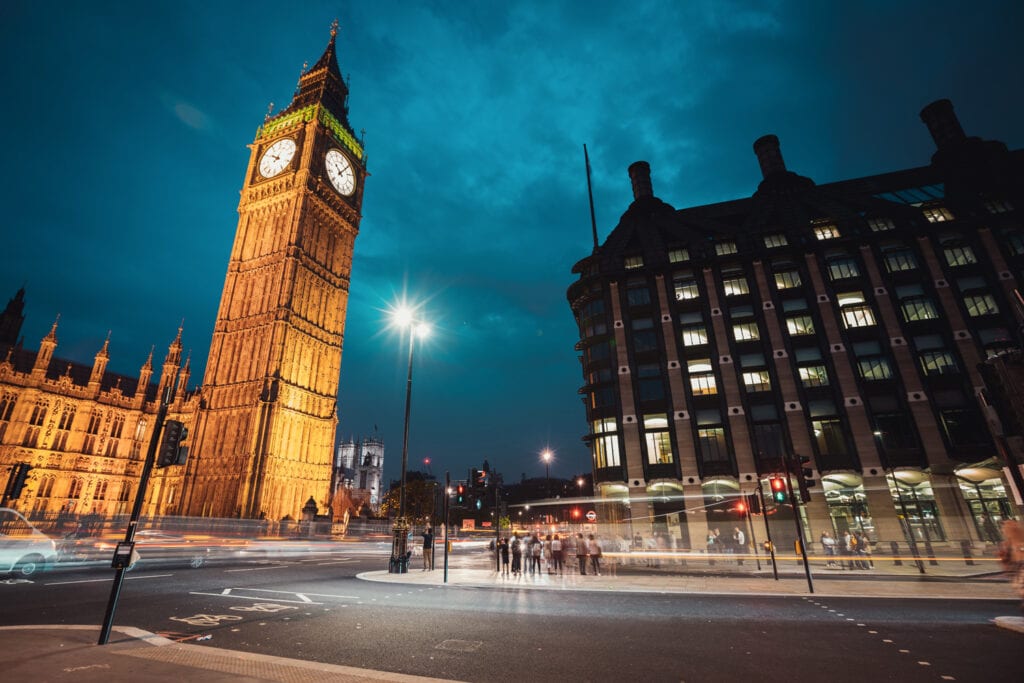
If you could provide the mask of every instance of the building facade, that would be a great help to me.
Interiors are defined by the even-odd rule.
[[[16,342],[23,319],[24,291],[10,301],[0,325],[0,395],[0,466],[26,462],[34,467],[19,508],[120,513],[130,508],[161,399],[171,401],[167,418],[182,421],[188,430],[189,457],[186,467],[170,467],[153,472],[143,513],[297,520],[310,497],[321,507],[330,505],[339,378],[353,249],[361,215],[366,156],[348,121],[348,88],[338,71],[335,24],[323,55],[301,76],[293,99],[283,111],[266,117],[253,142],[238,209],[239,218],[202,386],[188,393],[189,363],[181,367],[181,331],[170,346],[158,384],[152,382],[152,355],[136,379],[107,372],[108,344],[104,344],[91,368],[55,359],[57,323],[35,353]]]
[[[197,394],[185,391],[190,377],[190,361],[182,362],[181,328],[169,347],[156,382],[152,351],[136,378],[107,371],[110,358],[110,337],[97,352],[91,366],[60,358],[56,353],[58,346],[57,321],[35,351],[25,348],[19,337],[24,318],[25,292],[21,288],[0,315],[0,474],[4,482],[12,466],[23,463],[33,467],[20,498],[7,504],[41,520],[75,516],[127,514],[132,508],[161,398],[169,401],[167,418],[191,422],[198,404]],[[172,499],[181,482],[162,482],[161,491]]]
[[[763,486],[764,479],[783,470],[783,458],[809,457],[814,479],[810,502],[800,508],[814,541],[822,531],[865,530],[874,541],[993,541],[1000,520],[1014,514],[986,411],[978,398],[983,385],[977,366],[989,356],[1020,345],[1021,312],[1015,294],[1024,275],[1024,228],[1019,207],[1024,203],[1024,151],[965,135],[948,100],[931,104],[920,113],[938,149],[926,166],[820,185],[787,169],[776,136],[764,136],[753,145],[764,178],[751,197],[679,210],[654,197],[649,164],[640,161],[628,168],[635,199],[603,244],[576,265],[567,297],[579,327],[585,400],[596,493],[605,501],[604,519],[628,521],[637,533],[666,533],[684,547],[701,547],[711,526],[738,520],[737,496]]]
[[[202,399],[191,442],[184,494],[177,511],[186,515],[279,519],[296,514],[310,497],[323,506],[329,502],[337,412],[337,398],[354,240],[358,232],[365,174],[365,155],[348,122],[348,89],[339,72],[333,28],[327,48],[318,61],[302,75],[291,104],[264,122],[253,143],[238,210],[239,219],[203,382]]]
[[[376,437],[365,437],[358,440],[351,438],[340,442],[337,446],[334,463],[333,492],[343,489],[347,490],[349,498],[358,506],[367,505],[371,514],[376,515],[382,499],[382,485],[384,454],[384,445],[382,440]]]

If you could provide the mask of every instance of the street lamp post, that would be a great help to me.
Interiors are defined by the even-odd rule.
[[[546,477],[545,482],[545,493],[546,497],[550,497],[550,480],[549,473],[550,465],[553,455],[550,449],[546,449],[541,453],[541,457],[545,464]]]
[[[406,494],[408,450],[414,347],[416,335],[426,336],[429,328],[425,324],[414,321],[411,310],[403,308],[395,312],[395,322],[400,326],[409,328],[409,343],[408,366],[405,406],[401,472],[398,516],[393,527],[393,543],[389,573],[407,573],[408,567],[407,538],[410,526],[406,513]]]

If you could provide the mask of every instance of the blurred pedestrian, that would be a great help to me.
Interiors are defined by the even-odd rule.
[[[1002,525],[1003,540],[999,547],[999,557],[1004,571],[1008,574],[1012,584],[1016,589],[1021,599],[1021,609],[1024,613],[1024,525],[1020,522],[1013,520],[1005,520]]]
[[[429,570],[433,570],[433,551],[434,535],[431,527],[427,526],[422,534],[423,538],[423,571]]]
[[[582,533],[578,533],[576,541],[576,554],[578,562],[579,570],[580,575],[586,575],[586,568],[588,553],[588,544]]]
[[[595,538],[593,534],[590,534],[588,538],[587,547],[593,573],[599,576],[601,575],[600,566],[602,553],[602,549],[600,543]]]
[[[510,546],[512,557],[511,573],[514,575],[522,575],[522,562],[523,544],[519,536],[518,532],[515,532],[512,540]]]
[[[732,538],[737,556],[737,561],[738,565],[744,565],[744,556],[747,551],[747,543],[745,534],[741,528],[737,526],[734,530]]]
[[[553,573],[560,575],[563,573],[563,561],[564,559],[562,543],[560,539],[559,535],[555,534],[551,541],[551,551],[553,567]]]
[[[510,570],[510,546],[508,537],[505,537],[500,539],[498,546],[498,550],[501,562],[501,576],[509,576]]]

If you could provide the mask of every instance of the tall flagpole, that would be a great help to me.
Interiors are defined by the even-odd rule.
[[[584,150],[587,182],[589,202],[590,211],[592,226],[592,230],[594,251],[596,252],[598,248],[598,238],[592,191],[591,178],[591,171],[586,144],[583,145]]]

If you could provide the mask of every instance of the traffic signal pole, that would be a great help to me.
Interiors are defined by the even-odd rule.
[[[798,542],[810,593],[814,594],[814,589],[813,582],[806,550],[806,544],[798,505],[791,478],[792,462],[790,456],[786,456],[786,476],[784,477],[793,512]],[[795,474],[799,476],[799,472]]]
[[[168,405],[171,395],[171,383],[169,383],[165,396],[159,407],[143,467],[137,492],[123,543],[130,549],[134,549],[134,539],[150,475],[155,463],[157,450],[168,410]],[[123,559],[117,564],[115,575],[102,626],[98,644],[103,645],[108,643],[119,596],[130,560]]]
[[[760,504],[764,520],[769,554],[775,581],[779,580],[776,557],[775,556],[775,548],[772,539],[770,526],[768,520],[768,509],[764,498],[763,491],[762,481],[758,478],[757,494],[760,500]]]
[[[450,499],[450,472],[446,471],[444,505],[444,552],[443,581],[446,585],[448,582],[449,556],[449,521]]]

